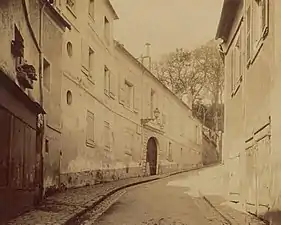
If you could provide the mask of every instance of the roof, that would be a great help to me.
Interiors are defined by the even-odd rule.
[[[175,98],[177,102],[181,104],[181,105],[185,107],[190,111],[192,111],[190,107],[187,105],[181,100],[168,88],[153,75],[151,71],[150,71],[140,62],[125,48],[122,44],[115,40],[115,45],[128,56],[139,66],[145,71],[157,82]]]
[[[114,16],[115,21],[116,20],[119,19],[119,18],[115,10],[110,1],[111,0],[106,0],[106,3],[112,12]]]
[[[23,91],[21,89],[5,72],[1,69],[0,70],[0,85],[9,90],[9,92],[13,95],[29,108],[29,109],[38,114],[43,113],[41,114],[45,114],[45,112],[43,108],[41,107],[39,103],[35,102]]]
[[[63,26],[69,29],[70,30],[71,30],[71,26],[69,22],[56,10],[52,4],[47,1],[46,4],[47,8],[49,9],[52,14],[53,18],[54,19],[58,22]]]
[[[224,41],[228,40],[228,38],[234,22],[235,20],[236,15],[239,10],[239,9],[243,2],[242,0],[224,0],[218,27],[217,30],[216,37],[214,38],[218,39],[220,38],[224,40]]]

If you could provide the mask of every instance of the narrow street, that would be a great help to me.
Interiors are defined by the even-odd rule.
[[[84,215],[84,219],[79,220],[74,224],[80,224],[87,225],[91,224],[106,225],[132,225],[145,224],[158,225],[172,224],[176,225],[180,224],[189,225],[210,225],[231,224],[225,219],[201,197],[191,196],[187,194],[190,188],[169,185],[174,181],[186,179],[189,174],[183,174],[137,186],[129,188],[124,192],[120,193],[118,198],[99,219],[96,218],[97,213],[96,209]]]

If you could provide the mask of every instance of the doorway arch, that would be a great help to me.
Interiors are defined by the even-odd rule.
[[[157,139],[154,137],[150,137],[147,143],[147,153],[146,160],[149,165],[149,174],[152,175],[156,175],[157,173]]]

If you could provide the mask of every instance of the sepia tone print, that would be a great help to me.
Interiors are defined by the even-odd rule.
[[[0,225],[48,225],[89,225],[150,225],[244,225],[281,224],[281,205],[279,137],[281,133],[279,98],[281,87],[280,70],[281,50],[280,2],[271,0],[153,0],[0,0]]]

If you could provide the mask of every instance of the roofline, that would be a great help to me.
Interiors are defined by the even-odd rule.
[[[145,66],[134,57],[122,44],[115,40],[115,46],[117,47],[133,60],[133,61],[145,71],[157,82],[166,90],[176,98],[178,102],[188,109],[191,112],[192,112],[192,109],[180,99],[168,88],[154,76],[152,72],[148,70]],[[193,119],[194,117],[192,115],[191,113],[191,115]]]
[[[107,4],[112,12],[114,16],[114,19],[117,20],[119,19],[119,17],[114,8],[110,1],[111,0],[106,0]]]
[[[69,28],[67,29],[71,30],[71,24],[56,10],[53,4],[52,4],[47,1],[46,4],[47,7],[53,15],[57,21],[58,22],[64,27]]]
[[[221,12],[221,16],[219,22],[215,38],[216,40],[220,38],[225,41],[227,41],[229,37],[230,32],[236,17],[237,13],[239,10],[241,5],[243,5],[243,1],[239,0],[224,0],[223,5]]]

